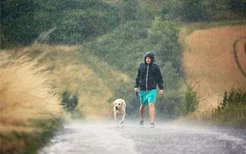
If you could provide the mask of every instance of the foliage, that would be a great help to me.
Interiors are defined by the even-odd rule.
[[[226,91],[225,90],[223,100],[220,104],[217,109],[214,110],[212,117],[213,121],[223,124],[235,126],[245,128],[246,124],[246,90],[244,89],[238,88],[236,89],[232,89],[230,92]]]
[[[125,96],[126,100],[128,100],[131,107],[128,111],[133,113],[136,109],[136,96],[129,91],[133,91],[133,87],[137,69],[140,63],[144,61],[143,58],[145,53],[149,51],[153,51],[156,56],[156,60],[161,69],[162,74],[163,74],[165,90],[169,91],[178,91],[180,85],[179,81],[182,75],[182,71],[180,59],[181,53],[180,47],[178,43],[178,37],[177,37],[179,30],[178,26],[174,22],[168,21],[164,21],[158,18],[154,20],[150,20],[144,21],[133,20],[119,27],[110,33],[99,37],[94,41],[87,44],[87,46],[91,52],[92,52],[102,60],[107,62],[112,66],[130,75],[131,80],[132,81],[124,85],[124,88],[120,87],[113,89],[114,93],[114,97],[120,97]],[[177,93],[169,97],[165,96],[160,97],[159,105],[160,107],[158,111],[162,116],[166,115],[170,115],[171,118],[177,117],[178,113],[175,111],[179,104],[182,96]],[[163,109],[162,106],[167,106]],[[167,110],[165,109],[170,108]]]
[[[161,15],[163,19],[178,19],[186,21],[199,21],[204,20],[207,18],[207,14],[205,6],[204,0],[168,0],[163,2],[164,4],[162,10],[160,11],[160,15]]]
[[[74,110],[78,104],[78,97],[75,95],[71,95],[70,92],[66,91],[64,92],[63,92],[62,96],[62,100],[61,105],[63,105],[63,107],[67,112],[71,112],[74,111]]]
[[[194,22],[199,21],[209,21],[227,19],[233,19],[234,15],[243,16],[245,13],[245,2],[238,0],[218,0],[214,1],[204,0],[175,0],[155,1],[151,5],[146,2],[134,0],[125,0],[114,2],[106,2],[102,0],[65,0],[61,1],[53,0],[47,0],[45,4],[42,0],[28,0],[24,1],[18,0],[1,0],[1,41],[4,45],[0,47],[5,47],[9,42],[27,44],[31,43],[39,37],[47,33],[49,30],[54,29],[44,40],[48,43],[71,44],[79,44],[83,43],[85,49],[81,51],[81,56],[85,55],[86,50],[119,71],[129,75],[131,79],[127,84],[121,84],[122,89],[117,86],[110,86],[111,90],[114,91],[114,97],[126,96],[126,98],[132,106],[132,110],[136,109],[135,100],[135,94],[130,92],[133,88],[133,84],[139,63],[143,62],[143,55],[148,51],[153,51],[156,56],[156,62],[160,67],[163,75],[165,91],[167,91],[164,96],[160,96],[157,102],[157,110],[159,115],[166,117],[176,117],[180,114],[187,114],[194,111],[197,101],[195,94],[189,87],[183,96],[179,91],[181,84],[180,80],[183,75],[181,63],[181,49],[178,41],[179,27],[176,21]],[[76,113],[77,100],[77,96],[70,95],[68,91],[62,94],[62,104],[65,110]],[[105,69],[97,68],[96,62],[90,62],[93,60],[87,60],[88,65],[96,65],[91,67],[97,73],[105,80],[110,77],[107,73],[103,72]],[[159,6],[155,8],[162,8],[159,12],[159,17],[154,7],[155,3],[163,3],[163,6]],[[181,105],[182,110],[179,110]]]
[[[82,112],[78,110],[80,109],[76,108],[78,105],[78,96],[76,95],[71,94],[70,92],[66,90],[66,91],[63,92],[62,97],[61,105],[63,106],[64,110],[65,110],[69,113],[70,113],[72,118],[83,118],[84,116]]]
[[[121,22],[122,23],[126,23],[128,21],[132,20],[136,20],[138,17],[138,6],[139,8],[137,0],[122,0],[122,1],[119,5],[119,15]]]
[[[149,21],[133,21],[125,24],[121,26],[111,33],[108,34],[98,38],[95,41],[91,42],[87,45],[89,49],[95,53],[102,60],[106,61],[111,65],[116,66],[119,70],[124,71],[126,71],[130,73],[136,68],[134,60],[140,57],[139,56],[138,52],[140,52],[144,53],[143,51],[144,49],[147,53],[146,46],[143,45],[148,42],[146,42],[147,32],[147,28],[149,25]]]
[[[193,89],[189,86],[188,86],[186,91],[185,94],[184,99],[179,109],[181,111],[182,115],[187,115],[194,112],[195,111],[197,107],[199,102],[195,91],[193,91]]]
[[[35,7],[36,7],[32,0],[23,1],[19,0],[12,0],[10,1],[5,0],[1,1],[1,32],[2,30],[6,40],[12,42],[21,42],[25,43],[34,39],[37,35],[39,28],[37,28],[37,22],[35,22],[34,15]]]
[[[236,106],[242,104],[242,105],[246,105],[245,102],[246,104],[246,90],[240,89],[232,89],[229,93],[229,95],[227,91],[224,92],[224,94],[223,101],[221,103],[219,108],[222,109],[226,107],[227,106]]]
[[[29,128],[35,128],[42,131],[25,132],[15,131],[7,133],[2,133],[0,134],[1,140],[1,145],[5,145],[6,146],[1,146],[1,153],[10,154],[14,154],[12,153],[19,154],[23,154],[21,153],[29,154],[36,153],[38,149],[42,147],[54,136],[55,132],[56,132],[62,129],[62,119],[58,117],[53,117],[55,118],[45,119],[33,119]]]
[[[242,0],[227,0],[228,8],[232,11],[238,14],[243,15],[245,16],[246,12],[246,1]]]
[[[126,24],[130,21],[139,20],[152,20],[156,15],[153,10],[153,8],[158,9],[162,6],[154,7],[156,5],[151,5],[146,2],[142,2],[135,0],[123,0],[117,3],[108,3],[102,0],[65,0],[61,1],[51,0],[47,0],[45,3],[40,0],[28,0],[24,1],[20,0],[1,0],[1,27],[3,39],[1,39],[1,44],[12,43],[30,44],[52,29],[55,29],[42,40],[49,43],[70,44],[79,44],[111,31],[115,28],[120,25]],[[159,15],[166,20],[178,20],[191,22],[196,21],[205,21],[229,19],[241,18],[245,18],[245,2],[238,0],[218,0],[214,1],[204,0],[165,0],[161,10],[159,10]]]
[[[181,56],[181,51],[180,46],[178,42],[178,38],[179,28],[176,23],[169,21],[162,21],[161,19],[157,18],[152,22],[152,25],[150,29],[148,29],[148,41],[152,44],[154,45],[154,49],[156,52],[156,56],[158,61],[160,61],[160,66],[164,66],[164,63],[171,63],[174,72],[181,73],[181,60],[180,62]]]
[[[204,0],[181,0],[181,14],[184,16],[182,16],[185,21],[198,21],[205,20],[207,17],[206,10],[204,4]]]
[[[245,18],[246,9],[245,11],[246,2],[238,0],[234,1],[235,0],[217,0],[213,1],[207,0],[166,0],[164,1],[163,2],[163,7],[160,12],[160,16],[161,15],[163,19],[172,20],[179,20],[188,22],[201,21],[210,21],[230,19],[241,18]]]
[[[95,0],[79,0],[81,1],[73,0],[65,0],[61,1],[51,0],[47,0],[45,4],[42,0],[35,1],[31,0],[24,1],[18,0],[3,0],[1,3],[1,27],[6,40],[10,42],[16,42],[26,44],[28,44],[35,40],[41,33],[46,32],[51,29],[55,27],[57,29],[51,33],[49,40],[50,43],[68,43],[70,44],[81,43],[85,40],[99,35],[105,33],[113,28],[119,24],[118,13],[117,8],[101,1]]]
[[[165,119],[171,119],[171,120],[175,119],[179,117],[181,113],[178,109],[178,108],[180,105],[182,98],[181,93],[180,93],[175,89],[169,89],[164,91],[164,98],[163,96],[159,96],[159,99],[158,97],[155,104],[156,106],[156,116]]]

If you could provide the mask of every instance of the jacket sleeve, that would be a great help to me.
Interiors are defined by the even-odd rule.
[[[140,69],[141,63],[138,69],[138,71],[135,81],[135,88],[138,88],[139,86],[140,77],[141,71]]]
[[[160,70],[159,66],[157,66],[157,83],[160,90],[163,90],[163,80]]]

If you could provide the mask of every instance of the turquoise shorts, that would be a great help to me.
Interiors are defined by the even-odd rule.
[[[151,102],[151,103],[155,103],[156,99],[157,91],[158,90],[154,89],[149,91],[144,91],[140,90],[139,92],[140,102],[142,105],[146,105]]]

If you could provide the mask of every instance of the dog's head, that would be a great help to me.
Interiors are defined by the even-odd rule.
[[[118,99],[114,101],[113,104],[113,108],[117,110],[121,109],[123,105],[123,101],[119,99]]]

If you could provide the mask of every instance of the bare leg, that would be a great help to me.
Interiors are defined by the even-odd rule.
[[[154,122],[155,118],[155,104],[150,102],[149,104],[149,108],[150,120],[152,122]]]
[[[139,111],[140,109],[140,120],[143,120],[144,118],[144,111],[145,105],[142,105],[141,103],[140,107]]]

